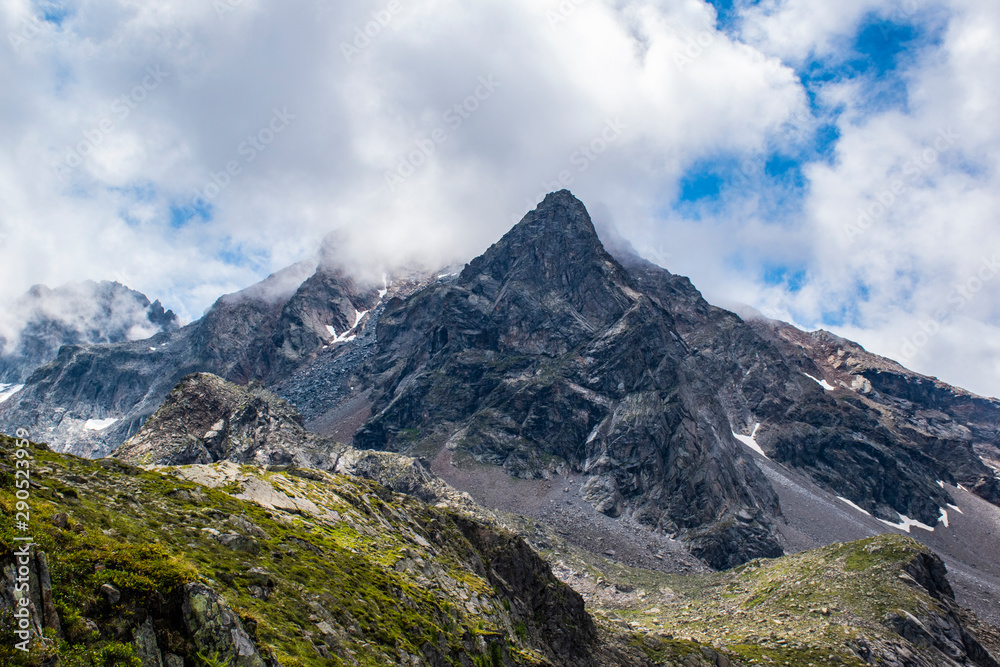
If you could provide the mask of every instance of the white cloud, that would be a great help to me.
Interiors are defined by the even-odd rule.
[[[923,3],[909,21],[945,8],[948,12],[941,43],[915,55],[905,78],[910,103],[906,111],[870,109],[861,82],[839,81],[819,88],[820,102],[842,107],[835,161],[806,168],[806,200],[785,202],[768,192],[742,191],[696,222],[672,210],[680,176],[698,161],[728,154],[742,160],[799,146],[819,122],[807,112],[805,91],[792,69],[811,57],[835,56],[871,11],[892,18],[899,12],[869,0],[849,0],[830,7],[794,0],[760,3],[736,22],[740,41],[715,29],[715,11],[701,0],[572,3],[486,0],[473,6],[451,0],[386,1],[278,3],[245,0],[223,14],[199,0],[83,0],[59,26],[33,18],[31,3],[11,0],[0,7],[0,35],[19,34],[29,22],[31,39],[0,45],[0,71],[12,95],[0,109],[0,256],[4,273],[0,297],[15,296],[33,283],[56,284],[86,278],[120,280],[192,318],[215,298],[311,254],[328,231],[344,227],[348,256],[380,277],[382,265],[424,257],[430,263],[469,258],[498,237],[563,176],[592,209],[604,211],[638,247],[657,251],[672,271],[689,274],[713,299],[742,301],[813,325],[855,299],[855,280],[868,284],[871,301],[857,305],[858,337],[893,357],[912,328],[947,301],[953,287],[1000,241],[995,225],[998,88],[998,9],[968,0]],[[912,365],[983,392],[1000,393],[996,351],[956,320],[913,356]],[[962,138],[906,185],[892,207],[859,238],[847,238],[843,228],[949,126]],[[759,281],[764,264],[803,265],[808,277],[798,292]],[[982,326],[976,335],[990,339],[997,280],[959,313]],[[214,194],[211,221],[196,216],[178,230],[171,225],[170,205],[189,204],[196,192]],[[414,171],[391,192],[385,177],[404,160]],[[52,169],[74,153],[88,152],[69,173]],[[293,117],[279,133],[269,127],[276,109]],[[610,142],[601,137],[611,121],[621,128]],[[971,363],[969,350],[979,350],[988,363]],[[964,352],[948,352],[952,334]],[[344,51],[366,27],[368,36]]]
[[[989,267],[1000,252],[1000,228],[996,223],[1000,194],[1000,131],[994,119],[1000,115],[1000,83],[995,76],[1000,58],[995,39],[1000,30],[1000,11],[996,6],[960,0],[940,5],[916,3],[921,11],[944,7],[948,18],[939,43],[911,55],[903,77],[908,94],[907,108],[872,109],[859,81],[838,82],[822,89],[827,101],[844,105],[837,122],[840,135],[833,164],[815,163],[807,169],[809,192],[798,228],[808,242],[792,257],[808,267],[808,282],[800,292],[753,284],[742,295],[767,313],[818,326],[843,308],[854,314],[841,326],[826,326],[910,367],[985,394],[1000,396],[1000,276]],[[827,25],[803,19],[803,2],[790,1],[752,12],[749,19],[757,22],[751,33],[762,50],[800,59],[850,35],[865,12],[880,11],[891,18],[901,18],[869,3],[848,3],[842,18]],[[795,37],[809,36],[800,44],[790,45],[781,26],[802,25]],[[869,290],[867,301],[859,297],[859,284]],[[734,278],[730,271],[721,280]]]
[[[5,105],[0,178],[7,297],[35,282],[57,283],[76,278],[120,278],[194,317],[213,294],[235,287],[311,252],[325,232],[341,225],[359,229],[354,251],[388,263],[430,254],[435,261],[479,252],[564,171],[572,174],[572,187],[591,202],[637,202],[634,212],[654,205],[685,163],[706,149],[760,146],[803,101],[790,71],[713,31],[711,8],[698,1],[667,7],[654,2],[584,3],[552,25],[559,3],[489,2],[472,7],[448,0],[405,2],[348,63],[343,46],[387,11],[388,3],[270,5],[246,1],[220,16],[208,3],[83,1],[59,27],[42,21],[43,30],[0,56],[12,87],[24,92]],[[395,192],[388,192],[384,175],[439,127],[446,131],[444,142]],[[195,219],[181,230],[170,228],[170,202],[190,203],[196,191],[215,195],[211,223]],[[455,129],[444,113],[474,95],[483,76],[501,84]],[[598,139],[609,119],[627,127],[598,159],[573,162],[576,149]],[[250,158],[245,141],[266,130],[275,108],[295,116],[286,129]],[[8,6],[0,28],[5,34],[32,17],[30,5]],[[675,59],[702,32],[712,43],[682,68]],[[221,259],[223,251],[236,249],[260,261],[234,266]]]

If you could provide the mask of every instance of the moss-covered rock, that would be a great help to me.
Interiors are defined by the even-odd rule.
[[[151,667],[181,659],[185,667],[220,664],[235,667],[346,665],[596,665],[600,647],[579,595],[553,577],[549,566],[514,533],[391,491],[369,480],[311,470],[260,468],[229,463],[144,470],[120,464],[55,454],[37,447],[32,461],[31,530],[36,550],[48,553],[53,603],[65,629],[62,640],[43,623],[33,635],[30,654],[0,646],[0,663],[7,665],[42,665],[57,657],[65,664],[118,664]],[[16,545],[14,485],[5,483],[0,493],[0,560],[10,564]],[[9,461],[13,441],[3,439],[3,458]],[[5,482],[14,471],[0,462]],[[2,623],[9,628],[14,619],[7,612]]]
[[[556,535],[545,536],[554,569],[515,532],[517,521],[472,516],[440,502],[433,506],[365,479],[296,468],[264,468],[232,463],[143,469],[108,460],[84,460],[31,447],[28,530],[35,543],[26,567],[30,590],[17,594],[19,535],[11,439],[0,440],[0,561],[6,575],[0,597],[0,630],[10,636],[18,620],[13,616],[22,595],[31,611],[29,653],[0,642],[0,665],[83,667],[317,667],[321,665],[498,667],[674,665],[716,667],[747,665],[997,665],[969,628],[969,616],[957,608],[940,559],[908,537],[884,536],[771,560],[756,560],[728,572],[683,576],[631,569],[572,547]],[[233,549],[238,537],[257,549]]]

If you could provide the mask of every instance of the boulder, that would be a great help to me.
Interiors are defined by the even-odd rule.
[[[266,663],[260,655],[238,616],[234,613],[227,602],[213,590],[201,583],[189,583],[184,588],[184,599],[182,608],[185,626],[198,654],[234,667],[266,667]]]

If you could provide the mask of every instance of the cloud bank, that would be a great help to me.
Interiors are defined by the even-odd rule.
[[[12,94],[0,111],[0,255],[4,273],[0,297],[12,298],[35,283],[57,284],[86,278],[118,280],[192,319],[216,298],[315,253],[323,236],[336,229],[356,267],[373,273],[402,262],[448,263],[481,253],[549,190],[568,187],[652,260],[691,278],[716,302],[745,302],[770,315],[852,336],[869,348],[982,393],[1000,394],[999,280],[982,276],[1000,241],[997,224],[998,84],[1000,9],[969,0],[837,3],[835,10],[798,0],[732,3],[576,0],[486,0],[472,5],[446,0],[379,0],[370,2],[229,0],[82,0],[72,3],[7,0],[0,9],[0,73]]]

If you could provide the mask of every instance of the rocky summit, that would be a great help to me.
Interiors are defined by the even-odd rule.
[[[316,262],[298,264],[216,302],[202,318],[180,329],[167,322],[149,338],[76,339],[12,388],[0,384],[0,430],[49,444],[32,446],[31,513],[37,544],[29,562],[32,652],[2,653],[3,664],[155,667],[357,665],[637,665],[994,665],[1000,638],[1000,403],[918,374],[825,331],[805,332],[746,309],[738,314],[709,304],[689,280],[643,259],[610,229],[597,230],[582,202],[565,190],[551,194],[491,247],[458,270],[395,269],[380,277],[354,275],[342,261],[336,236],[328,237]],[[4,439],[2,553],[1,623],[11,624],[20,599],[15,564],[15,441]]]
[[[614,517],[627,513],[655,530],[687,536],[698,555],[719,568],[782,552],[771,527],[779,511],[775,494],[733,436],[726,413],[678,332],[670,313],[644,293],[620,263],[605,251],[583,205],[567,191],[553,194],[484,254],[471,262],[454,280],[429,286],[409,299],[389,302],[379,322],[380,355],[374,363],[373,417],[353,438],[357,447],[413,452],[432,458],[463,451],[522,476],[545,476],[575,470],[588,476],[583,494],[599,511]]]

